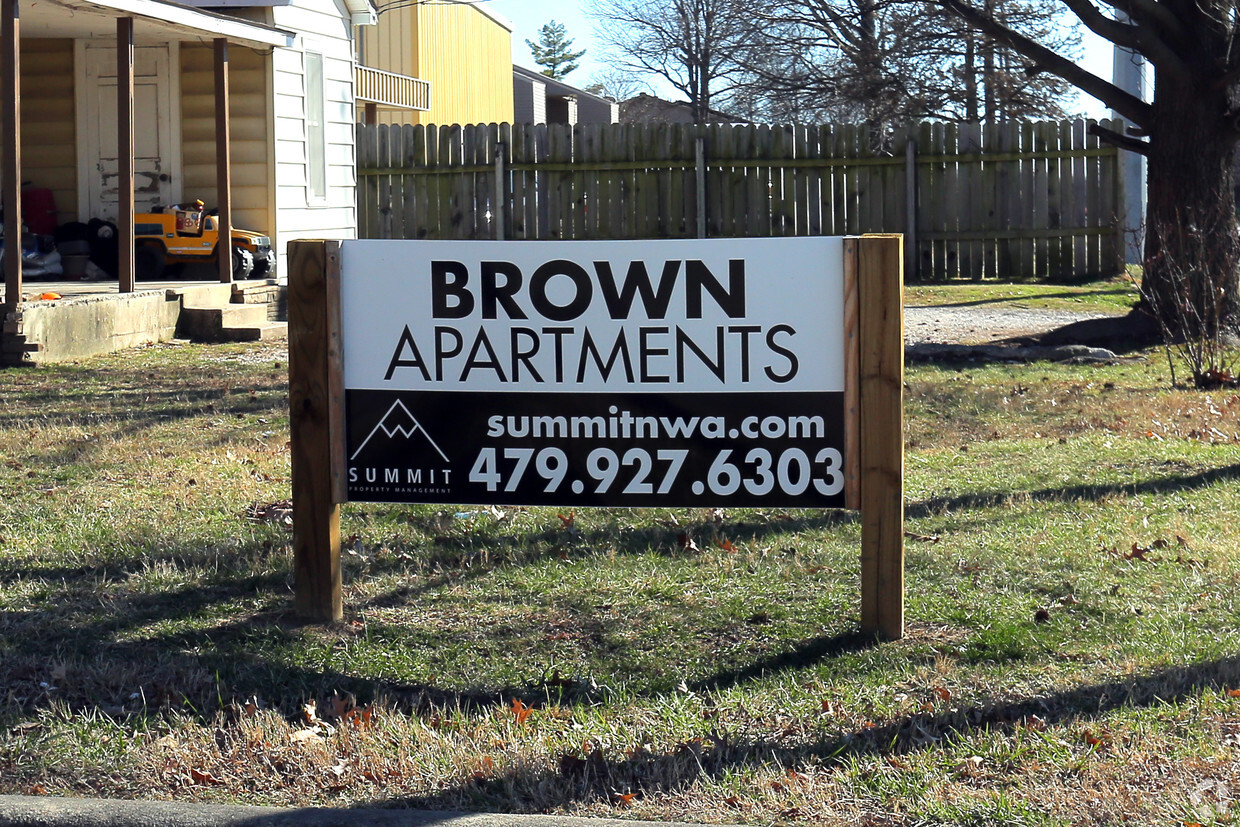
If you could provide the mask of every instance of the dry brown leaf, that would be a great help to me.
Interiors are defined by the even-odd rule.
[[[191,780],[194,784],[205,785],[223,785],[225,782],[214,777],[209,772],[196,770],[191,768],[190,773]]]
[[[518,724],[524,724],[530,716],[532,709],[517,698],[513,698],[512,703],[512,711]]]
[[[1095,733],[1090,730],[1086,730],[1082,733],[1082,737],[1086,744],[1092,748],[1101,748],[1106,746],[1110,739],[1106,733]]]
[[[355,707],[348,712],[345,720],[355,728],[364,729],[372,726],[372,709],[369,705],[365,707]]]
[[[321,743],[318,736],[319,730],[315,728],[307,728],[295,732],[290,735],[290,741],[294,743],[311,743],[309,742]]]
[[[326,713],[329,718],[338,719],[343,717],[355,706],[355,702],[351,695],[347,695],[343,697],[335,693],[328,702]]]
[[[975,755],[965,759],[956,766],[955,771],[959,774],[968,776],[972,776],[978,773],[983,763],[983,758]]]

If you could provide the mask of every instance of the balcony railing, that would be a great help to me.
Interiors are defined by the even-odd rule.
[[[376,104],[383,106],[424,111],[430,108],[430,86],[429,82],[416,78],[359,65],[356,68],[355,83],[355,95],[359,102]]]

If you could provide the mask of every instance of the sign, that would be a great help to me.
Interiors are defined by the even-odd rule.
[[[289,244],[289,390],[295,598],[298,615],[323,622],[343,618],[340,542],[341,503],[353,498],[458,502],[695,505],[729,503],[843,504],[861,511],[860,623],[863,633],[899,639],[904,629],[903,382],[902,237],[872,235],[843,239],[534,244],[298,241]],[[843,449],[849,445],[847,495],[841,499]],[[846,439],[838,423],[846,406]]]
[[[844,478],[844,361],[843,240],[838,238],[559,242],[343,241],[340,279],[347,498],[366,501],[633,506],[842,506]]]

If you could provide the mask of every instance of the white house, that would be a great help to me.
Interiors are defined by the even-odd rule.
[[[20,204],[22,184],[52,191],[60,223],[98,218],[116,223],[120,253],[118,291],[133,291],[133,214],[159,205],[199,199],[220,209],[220,221],[268,233],[281,260],[288,242],[300,238],[353,238],[356,233],[354,125],[354,27],[375,22],[372,0],[54,0],[0,0],[0,182],[5,206]],[[20,332],[22,283],[16,245],[5,245],[5,335]],[[5,210],[5,237],[16,238],[19,230],[16,210]],[[228,256],[222,256],[221,281],[229,280]]]

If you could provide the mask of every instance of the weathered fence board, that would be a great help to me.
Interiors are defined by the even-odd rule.
[[[411,126],[358,125],[358,234],[364,238],[542,239],[696,237],[700,210],[708,238],[905,232],[917,279],[1073,279],[1112,274],[1122,269],[1123,238],[1117,149],[1102,146],[1085,121],[978,124],[914,123],[888,133],[889,150],[875,151],[868,128],[853,123],[805,127],[739,125],[635,124]],[[913,181],[909,181],[909,143],[912,147]]]

